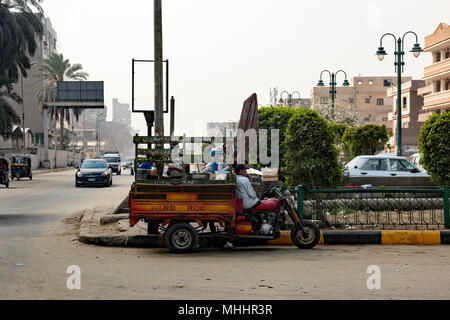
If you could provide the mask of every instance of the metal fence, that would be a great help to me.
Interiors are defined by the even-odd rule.
[[[307,190],[300,186],[290,192],[296,194],[299,213],[305,218],[319,221],[323,227],[353,229],[393,229],[397,228],[412,229],[450,229],[449,187],[445,186],[440,189],[389,189],[385,188],[371,189],[329,189]]]

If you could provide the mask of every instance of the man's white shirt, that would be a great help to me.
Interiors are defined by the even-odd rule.
[[[246,209],[252,208],[259,200],[257,197],[256,193],[248,178],[244,176],[238,175],[237,174],[236,181],[236,197],[243,200],[243,208]]]

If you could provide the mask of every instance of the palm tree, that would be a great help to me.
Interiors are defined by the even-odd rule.
[[[77,80],[86,80],[90,74],[84,72],[81,64],[77,64],[71,65],[68,59],[64,59],[63,54],[54,53],[44,60],[42,66],[39,67],[40,75],[40,80],[43,81],[43,88],[37,93],[37,98],[40,110],[43,112],[43,106],[44,102],[56,102],[57,84],[58,81]],[[60,149],[63,150],[64,140],[64,119],[70,124],[71,119],[69,110],[71,108],[63,107],[48,107],[48,114],[51,121],[55,120],[60,122]],[[78,108],[73,108],[72,112],[77,122],[82,111]]]
[[[5,139],[9,137],[12,131],[12,127],[14,124],[18,124],[21,122],[20,118],[16,113],[9,103],[0,95],[0,136],[4,138]]]
[[[14,110],[5,98],[5,96],[20,104],[22,98],[13,92],[12,85],[18,81],[21,74],[25,77],[27,76],[27,69],[31,68],[30,57],[34,55],[37,45],[36,41],[41,39],[43,31],[43,26],[39,16],[44,13],[40,5],[41,0],[0,0],[0,103],[0,136],[5,138],[10,134],[13,124],[20,124],[20,119]],[[32,7],[38,11],[37,15],[32,12]]]

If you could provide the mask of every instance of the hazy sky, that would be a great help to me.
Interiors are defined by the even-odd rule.
[[[206,122],[236,120],[240,117],[243,101],[253,93],[258,93],[259,104],[269,104],[270,87],[278,87],[280,91],[299,91],[304,98],[309,98],[311,88],[317,83],[321,71],[344,69],[349,77],[394,75],[394,40],[386,37],[384,45],[389,55],[381,64],[375,55],[382,34],[388,31],[399,36],[410,30],[417,32],[422,48],[425,36],[434,32],[440,22],[450,23],[450,0],[372,1],[350,0],[345,1],[325,0],[318,1],[290,0],[163,0],[163,25],[164,59],[170,59],[170,95],[175,96],[177,102],[176,123],[176,134],[201,135],[206,132]],[[45,0],[43,6],[58,35],[58,50],[73,63],[81,63],[90,76],[90,80],[105,80],[105,101],[109,108],[114,97],[123,103],[131,103],[131,59],[153,59],[153,0],[76,0]],[[427,53],[416,59],[409,53],[406,58],[405,74],[421,80],[424,67],[431,63],[431,56]],[[148,67],[137,70],[140,85],[138,95],[141,103],[152,103],[153,74],[143,77]],[[145,131],[145,122],[142,114],[134,114],[132,125]],[[415,42],[414,37],[407,37],[406,49],[410,50]],[[108,109],[109,119],[112,111]],[[149,101],[144,101],[147,94]]]

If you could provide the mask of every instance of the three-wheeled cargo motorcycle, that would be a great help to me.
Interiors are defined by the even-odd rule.
[[[18,180],[23,177],[26,177],[32,180],[31,160],[31,156],[12,156],[11,169],[11,179],[14,180],[14,178]]]
[[[175,179],[141,180],[136,170],[135,180],[129,194],[130,224],[131,228],[143,219],[147,222],[148,234],[158,237],[163,236],[166,246],[171,252],[178,253],[192,252],[199,247],[200,242],[207,245],[220,246],[227,242],[262,245],[281,237],[281,230],[287,215],[293,224],[290,234],[293,243],[300,249],[310,249],[317,245],[320,239],[320,229],[314,222],[303,219],[297,210],[293,196],[289,191],[281,187],[271,187],[264,193],[261,205],[249,212],[244,212],[242,200],[236,197],[236,184],[234,174],[229,173],[225,180],[195,179],[195,174],[183,174],[183,177]],[[135,168],[139,167],[140,155],[152,156],[164,153],[160,150],[138,149],[137,144],[164,143],[173,142],[171,137],[141,137],[135,136],[134,141],[136,148]],[[251,213],[257,218],[258,223],[253,225],[248,218]]]
[[[6,188],[9,188],[9,178],[8,174],[9,168],[8,160],[6,158],[0,157],[0,184],[5,185]]]

